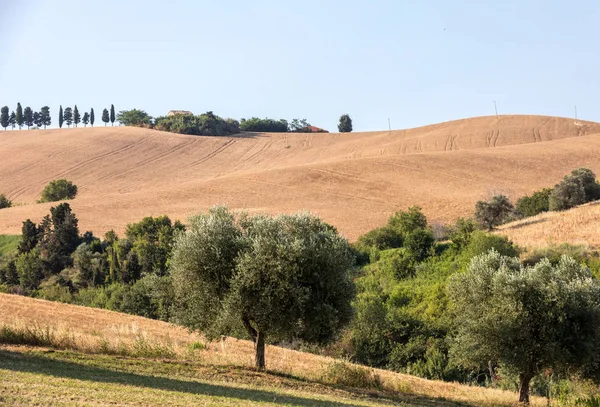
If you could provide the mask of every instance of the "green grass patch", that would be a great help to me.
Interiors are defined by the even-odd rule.
[[[0,235],[0,258],[4,257],[16,252],[19,243],[20,237],[19,235]]]
[[[407,407],[419,406],[446,407],[461,405],[438,399],[403,399],[399,396],[372,395],[329,387],[322,384],[266,373],[257,372],[249,368],[203,365],[199,362],[189,361],[155,360],[103,355],[92,355],[76,352],[38,349],[34,350],[18,347],[0,347],[0,405],[13,405],[77,406],[84,405],[156,406],[160,405],[179,406],[199,405],[222,406],[301,406],[332,407],[401,405]]]

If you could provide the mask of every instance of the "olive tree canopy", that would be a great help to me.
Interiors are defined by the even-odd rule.
[[[209,338],[245,332],[255,343],[257,369],[265,367],[264,352],[265,342],[299,339],[312,343],[322,344],[332,340],[343,326],[349,322],[352,314],[351,302],[355,293],[351,277],[354,258],[348,243],[334,228],[310,214],[282,215],[276,217],[237,215],[222,207],[215,207],[207,213],[191,218],[185,233],[180,234],[175,243],[171,264],[171,272],[175,290],[179,322],[191,329],[200,331]]]
[[[503,365],[519,372],[520,389],[519,402],[529,402],[529,385],[532,378],[545,369],[578,369],[595,365],[600,359],[600,285],[592,276],[589,270],[571,258],[563,256],[557,265],[552,265],[546,258],[533,266],[523,266],[517,258],[503,256],[494,250],[473,259],[467,272],[453,276],[449,286],[449,294],[455,308],[457,333],[451,352],[453,358],[464,367],[475,368],[487,365],[489,361]]]

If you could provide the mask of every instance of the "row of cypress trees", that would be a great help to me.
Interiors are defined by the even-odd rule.
[[[50,107],[44,105],[39,111],[34,111],[29,107],[22,108],[21,104],[17,103],[16,110],[9,113],[9,106],[3,106],[0,110],[0,126],[6,130],[9,126],[14,130],[17,125],[19,130],[25,125],[29,130],[31,126],[44,127],[51,125]],[[63,110],[62,104],[59,109],[58,122],[60,129],[65,123],[69,127],[73,124],[76,128],[80,122],[87,126],[88,123],[93,127],[95,120],[95,115],[93,107],[89,112],[84,112],[82,117],[76,104],[74,108],[68,107]],[[105,127],[110,121],[113,126],[116,118],[114,105],[111,104],[110,113],[108,109],[103,109],[101,120],[105,123]]]

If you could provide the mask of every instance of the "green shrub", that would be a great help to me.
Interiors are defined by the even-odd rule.
[[[288,122],[283,119],[279,120],[267,119],[269,118],[261,119],[254,117],[249,119],[241,119],[240,126],[240,130],[250,132],[288,132]]]
[[[404,246],[408,252],[416,262],[420,262],[431,256],[433,253],[433,246],[435,242],[435,239],[432,232],[428,229],[418,228],[406,233],[405,238]]]
[[[506,196],[502,195],[496,195],[488,201],[478,201],[475,208],[475,218],[480,224],[484,228],[491,230],[507,221],[511,217],[514,207]]]
[[[486,233],[482,231],[476,231],[472,233],[470,241],[462,253],[463,257],[469,260],[474,257],[483,254],[488,253],[490,249],[494,249],[503,256],[516,257],[519,255],[519,249],[508,238],[504,236]]]
[[[349,387],[365,389],[381,389],[382,385],[380,377],[371,369],[355,365],[342,361],[334,361],[327,367],[323,375],[323,381],[330,384]]]
[[[586,199],[585,190],[583,186],[575,177],[567,176],[565,179],[555,186],[553,191],[549,198],[549,209],[552,211],[563,211],[585,203]]]
[[[374,229],[359,237],[357,244],[358,247],[369,248],[373,247],[382,250],[402,247],[403,243],[402,234],[398,231],[388,226],[384,226],[376,229]]]
[[[383,273],[389,273],[387,274],[392,275],[397,279],[404,279],[413,276],[415,272],[416,261],[412,254],[406,248],[398,248],[381,251],[380,256],[377,266]]]
[[[427,220],[425,216],[421,211],[421,208],[417,206],[412,206],[406,211],[401,211],[397,212],[390,217],[388,221],[388,226],[403,235],[404,235],[416,229],[425,229],[427,226]]]
[[[155,119],[155,128],[159,130],[183,134],[213,136],[223,136],[235,134],[240,132],[240,124],[236,120],[230,119],[224,119],[209,111],[197,116],[180,114],[164,117],[159,117]]]
[[[64,200],[73,199],[76,197],[78,189],[72,182],[65,179],[59,179],[50,182],[44,189],[42,192],[40,202],[52,202]]]
[[[0,209],[8,208],[12,206],[12,201],[9,200],[5,195],[6,194],[0,194]]]
[[[449,238],[452,242],[454,246],[457,250],[461,250],[468,245],[471,239],[472,233],[477,230],[477,225],[472,219],[458,218],[455,224],[452,228],[450,233]]]
[[[522,197],[517,201],[516,206],[516,212],[520,215],[524,217],[529,217],[534,216],[540,213],[546,212],[550,210],[550,196],[554,190],[550,188],[546,188],[542,190],[534,192],[531,196],[526,196]]]
[[[557,211],[566,210],[585,203],[600,199],[600,185],[596,180],[595,175],[591,170],[584,168],[580,168],[572,171],[570,175],[565,176],[563,180],[555,186],[554,190],[550,196],[550,210]]]
[[[150,126],[152,123],[152,117],[143,110],[133,109],[131,110],[126,110],[118,112],[116,116],[117,121],[126,126],[141,126],[139,127]]]

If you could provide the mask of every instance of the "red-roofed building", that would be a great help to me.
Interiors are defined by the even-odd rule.
[[[306,132],[321,133],[329,133],[328,131],[321,128],[316,127],[311,125],[304,128]]]

